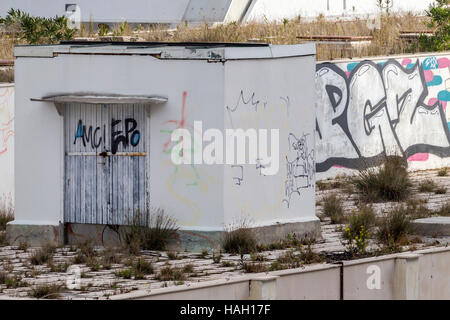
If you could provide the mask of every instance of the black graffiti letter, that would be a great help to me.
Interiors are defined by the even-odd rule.
[[[112,154],[116,154],[118,147],[121,142],[125,148],[127,145],[127,139],[125,135],[122,135],[122,131],[121,130],[117,131],[115,131],[114,127],[118,124],[122,122],[121,120],[116,120],[112,119],[111,130],[111,145],[112,151],[111,149]]]
[[[97,132],[102,129],[99,127],[97,127],[94,132],[94,136],[92,140],[92,147],[96,149],[101,145],[102,141],[102,137],[100,136],[97,143]]]
[[[136,120],[131,118],[127,118],[125,121],[125,126],[127,143],[130,142],[133,147],[137,146],[139,144],[140,138],[140,134],[139,130],[135,130],[137,126],[137,122]],[[131,139],[129,139],[129,134],[132,133],[131,135]]]

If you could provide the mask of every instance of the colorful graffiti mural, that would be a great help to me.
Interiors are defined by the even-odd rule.
[[[383,154],[392,155],[401,155],[411,162],[428,161],[430,154],[443,158],[450,156],[450,143],[449,120],[446,113],[447,104],[450,99],[450,59],[445,56],[430,56],[424,57],[378,61],[365,60],[357,62],[339,63],[321,63],[316,66],[316,92],[317,96],[316,107],[316,172],[324,172],[333,167],[358,168]]]

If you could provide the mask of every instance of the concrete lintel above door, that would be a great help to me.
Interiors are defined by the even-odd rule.
[[[131,95],[109,94],[85,93],[70,93],[68,94],[61,94],[48,96],[40,98],[32,98],[31,101],[46,102],[53,102],[59,114],[63,117],[64,110],[63,105],[66,103],[74,103],[97,104],[142,104],[150,106],[153,105],[166,103],[169,99],[163,95]]]

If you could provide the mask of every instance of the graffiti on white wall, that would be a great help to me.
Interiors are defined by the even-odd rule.
[[[14,136],[14,107],[13,103],[14,95],[14,87],[10,86],[0,87],[0,207],[9,207],[13,205],[14,179],[13,171],[14,172],[13,162],[14,160],[13,140]]]
[[[292,125],[290,121],[290,108],[293,113],[294,108],[288,95],[266,95],[249,90],[240,90],[235,103],[225,107],[225,116],[231,128],[266,128],[275,127],[280,129],[280,172],[277,177],[269,178],[260,171],[264,167],[265,159],[257,159],[256,165],[249,165],[243,166],[231,165],[230,178],[233,182],[233,190],[236,200],[246,212],[259,212],[265,210],[277,210],[281,207],[291,209],[294,201],[298,203],[302,197],[303,191],[314,187],[315,173],[314,135],[310,133],[302,132],[290,132]],[[248,199],[242,200],[242,195],[247,194],[245,190],[250,190],[251,198],[255,197],[253,193],[256,185],[262,186],[266,184],[276,186],[278,193],[271,194],[264,197],[264,201],[256,201],[252,204]],[[262,187],[258,192],[264,192]]]
[[[390,59],[386,61],[376,62],[368,60],[357,62],[333,64],[329,63],[318,64],[316,70],[317,115],[316,122],[316,172],[324,172],[333,167],[358,168],[364,163],[368,163],[383,154],[392,155],[401,155],[411,161],[427,161],[430,154],[443,158],[450,156],[450,139],[449,124],[446,114],[447,103],[450,99],[450,60],[446,57],[431,56],[414,59]]]

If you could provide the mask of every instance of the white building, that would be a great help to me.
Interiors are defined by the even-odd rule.
[[[314,99],[315,49],[313,44],[282,46],[243,44],[216,45],[206,44],[189,45],[177,44],[167,45],[78,43],[52,46],[19,46],[15,48],[16,109],[15,120],[15,220],[8,225],[8,240],[20,239],[35,243],[45,239],[61,243],[64,234],[70,243],[83,234],[99,243],[113,239],[120,226],[128,224],[136,212],[145,212],[151,208],[160,208],[177,219],[181,228],[180,237],[194,243],[201,240],[213,245],[224,228],[243,218],[249,219],[264,241],[271,241],[294,232],[300,235],[320,233],[319,221],[315,214],[314,130],[315,126]],[[171,141],[171,132],[178,128],[187,129],[194,137],[194,156],[207,146],[205,141],[196,150],[195,140],[209,129],[216,129],[225,134],[227,129],[279,129],[279,153],[272,142],[267,147],[279,164],[276,174],[266,174],[264,168],[269,165],[265,159],[252,164],[174,164],[170,150],[177,144]],[[198,130],[194,121],[201,121],[203,128]]]
[[[300,16],[304,18],[314,18],[320,15],[329,18],[349,18],[373,16],[381,12],[376,0],[226,0],[131,0],[127,1],[119,0],[77,0],[70,2],[66,0],[2,0],[0,6],[0,16],[5,16],[10,8],[20,9],[35,16],[52,17],[56,15],[67,15],[75,24],[78,20],[86,24],[91,22],[96,23],[116,24],[126,21],[132,24],[158,24],[175,25],[186,22],[190,23],[215,22],[219,23],[237,21],[241,22],[292,19]],[[383,0],[383,8],[388,7],[391,12],[410,12],[423,15],[433,0],[389,0],[389,5]]]

